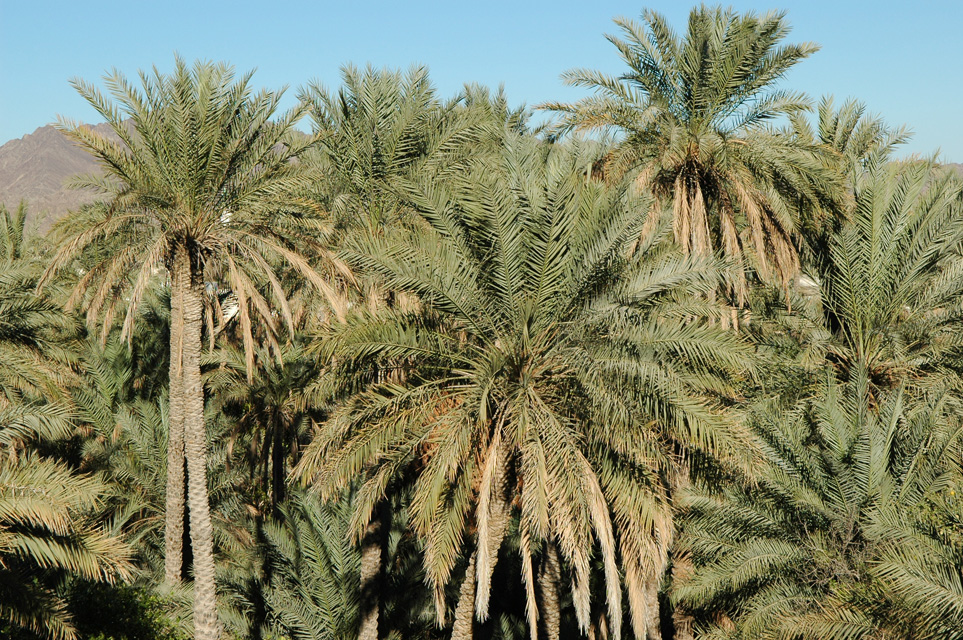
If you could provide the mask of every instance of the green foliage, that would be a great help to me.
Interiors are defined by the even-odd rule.
[[[959,460],[961,425],[941,398],[910,404],[902,389],[874,396],[865,377],[842,386],[829,378],[812,398],[788,409],[774,403],[761,407],[752,421],[764,443],[769,465],[755,485],[728,485],[719,496],[695,493],[686,498],[687,515],[684,542],[699,566],[695,576],[677,589],[676,598],[703,611],[708,622],[723,614],[732,622],[715,627],[712,637],[753,638],[876,638],[906,628],[916,638],[947,638],[932,623],[939,618],[943,629],[959,624],[959,590],[950,583],[939,585],[939,577],[963,570],[958,561],[961,550],[924,535],[923,516],[949,488],[954,461]],[[919,604],[922,588],[906,589],[916,567],[943,568],[923,574],[943,600],[928,600],[929,618],[904,603],[908,594]]]
[[[606,161],[607,171],[617,178],[630,173],[639,187],[652,192],[671,214],[675,239],[686,253],[706,254],[719,251],[731,262],[725,278],[730,297],[741,305],[747,297],[746,269],[751,268],[766,281],[777,281],[785,287],[799,269],[795,240],[799,203],[823,203],[838,197],[838,182],[822,161],[823,148],[813,142],[771,126],[780,119],[798,115],[811,107],[806,95],[775,88],[778,82],[793,66],[819,49],[814,43],[780,44],[790,30],[782,12],[759,15],[703,5],[692,9],[685,33],[679,37],[660,13],[644,11],[642,24],[622,18],[616,20],[625,37],[605,36],[616,47],[627,70],[617,77],[586,69],[575,69],[562,75],[568,84],[590,89],[596,94],[573,104],[550,102],[541,106],[561,114],[560,130],[609,130],[617,136],[617,145]]]
[[[560,119],[542,130],[499,92],[470,84],[449,100],[440,96],[422,66],[403,72],[346,65],[335,91],[310,83],[292,110],[279,114],[282,92],[256,92],[226,64],[175,62],[175,72],[106,77],[107,95],[81,80],[73,84],[113,130],[110,137],[64,119],[59,128],[98,159],[106,173],[75,180],[105,197],[62,220],[51,235],[56,252],[26,232],[27,207],[0,208],[0,636],[18,639],[183,640],[195,620],[212,635],[219,623],[238,640],[439,639],[618,638],[630,628],[637,638],[776,640],[963,640],[963,181],[928,159],[893,160],[908,131],[888,126],[857,100],[812,102],[780,83],[817,45],[787,43],[787,17],[700,5],[679,34],[654,10],[635,21],[618,18],[619,76],[576,68],[563,78],[593,94],[572,104],[546,103]],[[182,523],[165,485],[185,460],[171,432],[196,437],[187,482],[202,513],[204,484],[214,532],[163,571],[164,532]],[[158,586],[179,573],[198,576],[194,584]],[[190,350],[183,345],[187,302],[192,310]],[[305,114],[312,117],[311,135],[293,128]],[[190,425],[187,416],[187,356],[191,361]],[[86,335],[72,308],[87,313]]]
[[[444,592],[465,549],[479,549],[477,576],[479,619],[486,618],[489,582],[502,539],[506,504],[518,519],[529,628],[537,628],[533,564],[555,546],[571,571],[575,607],[582,630],[588,628],[590,560],[597,548],[604,559],[609,617],[617,635],[622,616],[618,556],[627,575],[636,627],[644,628],[642,584],[659,580],[672,533],[666,477],[678,474],[678,451],[696,451],[745,464],[752,448],[715,397],[732,392],[731,379],[747,371],[749,350],[735,335],[691,319],[713,310],[693,297],[716,286],[717,266],[706,259],[681,257],[654,234],[639,243],[646,203],[578,176],[578,150],[546,149],[528,137],[510,135],[499,157],[479,159],[466,174],[411,186],[411,197],[425,229],[367,238],[344,253],[349,262],[382,278],[388,288],[418,297],[419,309],[359,314],[321,336],[316,346],[324,359],[338,364],[320,379],[318,394],[340,402],[304,456],[298,471],[329,498],[360,475],[362,479],[351,529],[358,538],[391,480],[414,473],[410,522],[423,544],[426,578],[435,590],[439,617],[445,616]]]

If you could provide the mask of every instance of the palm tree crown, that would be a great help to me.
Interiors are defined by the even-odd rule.
[[[354,530],[360,535],[390,480],[415,472],[410,524],[423,541],[426,571],[444,614],[444,587],[451,579],[466,538],[471,553],[455,616],[454,638],[468,634],[473,616],[487,618],[492,571],[512,519],[517,518],[530,631],[536,634],[536,567],[542,593],[558,593],[558,556],[571,569],[575,608],[583,630],[588,628],[590,560],[596,540],[603,552],[609,616],[617,637],[621,623],[620,556],[638,633],[648,625],[672,533],[664,480],[680,464],[682,451],[697,450],[738,459],[747,449],[721,409],[708,396],[732,391],[721,375],[744,371],[746,350],[733,335],[688,319],[707,311],[690,296],[711,290],[717,283],[715,266],[700,258],[685,259],[651,237],[632,254],[645,218],[624,191],[582,181],[574,169],[581,159],[559,147],[547,153],[529,138],[510,136],[505,151],[457,179],[422,184],[411,194],[426,230],[370,239],[347,255],[352,263],[381,276],[390,287],[418,296],[418,311],[391,310],[353,319],[324,337],[320,349],[336,364],[321,382],[327,393],[344,400],[303,457],[299,470],[329,497],[362,475]],[[546,596],[549,637],[557,637],[557,598]]]
[[[88,83],[77,80],[73,85],[110,125],[112,137],[101,136],[87,127],[61,119],[60,129],[97,158],[105,174],[78,179],[80,185],[97,189],[106,197],[106,203],[85,208],[61,227],[64,240],[45,276],[45,281],[86,249],[95,263],[79,280],[67,305],[86,304],[89,322],[102,319],[106,338],[116,311],[127,305],[122,334],[130,338],[139,305],[151,281],[166,267],[171,295],[170,370],[166,557],[168,582],[180,579],[185,467],[186,461],[195,580],[195,624],[198,638],[216,638],[219,633],[215,606],[213,550],[207,482],[203,387],[200,372],[201,336],[208,289],[226,282],[238,300],[240,325],[249,369],[253,369],[254,340],[252,309],[263,321],[269,342],[277,332],[276,308],[290,329],[294,321],[275,266],[285,261],[327,294],[332,292],[300,253],[315,245],[306,229],[311,211],[290,195],[301,185],[304,165],[296,160],[313,140],[292,130],[308,107],[302,104],[276,118],[282,92],[252,92],[249,73],[237,79],[231,66],[199,62],[190,67],[178,57],[171,75],[141,73],[139,89],[117,71],[105,78],[114,102]]]
[[[573,69],[562,76],[569,84],[594,90],[595,95],[572,104],[548,103],[541,106],[561,113],[561,130],[612,130],[621,137],[606,163],[616,177],[633,170],[639,186],[652,191],[659,203],[671,203],[675,239],[687,253],[707,254],[720,249],[734,265],[727,277],[730,294],[741,304],[747,293],[744,270],[749,265],[766,280],[776,276],[785,286],[799,267],[794,243],[795,209],[801,200],[820,201],[831,181],[820,161],[817,147],[768,125],[775,120],[810,108],[805,95],[776,89],[774,84],[795,64],[818,50],[815,44],[778,45],[790,30],[782,13],[744,14],[703,5],[691,11],[686,34],[679,38],[659,13],[645,11],[642,25],[624,18],[616,20],[627,39],[606,36],[617,48],[628,70],[617,78],[587,69]]]

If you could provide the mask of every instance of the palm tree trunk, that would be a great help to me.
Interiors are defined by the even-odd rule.
[[[487,526],[487,535],[482,535],[479,531],[478,549],[482,552],[479,556],[478,565],[476,572],[477,580],[474,609],[479,621],[488,620],[491,580],[502,543],[511,519],[511,507],[509,503],[509,467],[508,452],[504,446],[499,445],[496,450],[497,461],[493,478]]]
[[[681,605],[676,604],[672,614],[673,627],[674,631],[673,638],[676,640],[694,640],[694,620],[690,613]],[[681,581],[686,576],[690,574],[693,569],[692,560],[687,557],[677,557],[673,559],[672,573],[674,582],[677,580]]]
[[[473,551],[471,555],[464,579],[460,588],[459,596],[454,615],[454,619],[451,636],[451,640],[470,640],[473,636],[473,627],[475,612],[476,582],[476,561],[477,551]]]
[[[646,640],[662,640],[659,594],[661,583],[661,575],[658,578],[650,577],[644,586],[644,597],[648,614],[646,622]]]
[[[560,579],[560,566],[558,556],[554,545],[548,544],[539,579],[542,599],[542,615],[545,628],[546,640],[559,640],[560,632],[560,607],[558,587]]]
[[[372,515],[367,527],[362,541],[361,558],[361,620],[359,632],[359,640],[379,640],[379,621],[382,566],[382,536],[388,532],[382,532],[382,522],[379,508]]]
[[[169,426],[167,460],[167,476],[165,502],[165,579],[168,584],[176,584],[182,580],[183,556],[185,473],[184,450],[183,391],[183,369],[181,356],[184,334],[183,297],[181,291],[183,285],[179,283],[177,270],[171,269],[170,353],[169,370],[169,399],[168,418]]]
[[[183,305],[183,344],[182,359],[184,406],[184,447],[187,466],[187,487],[190,522],[190,537],[194,560],[194,614],[195,640],[218,640],[220,633],[216,604],[215,573],[212,525],[210,515],[207,475],[207,448],[204,415],[204,398],[200,367],[201,343],[201,332],[203,320],[203,302],[201,284],[195,278],[186,252],[179,252],[175,260],[176,278]]]

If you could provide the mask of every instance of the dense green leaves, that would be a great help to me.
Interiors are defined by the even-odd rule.
[[[787,16],[699,6],[679,34],[656,12],[617,21],[621,75],[574,69],[563,78],[594,93],[573,104],[547,103],[560,119],[541,130],[501,92],[472,85],[445,100],[420,66],[404,72],[346,65],[338,89],[307,85],[294,109],[280,113],[281,92],[257,91],[226,64],[175,62],[173,74],[107,75],[106,95],[82,80],[74,85],[111,127],[109,136],[64,120],[60,129],[99,159],[104,174],[76,180],[104,197],[62,220],[47,243],[26,230],[26,208],[0,208],[0,636],[176,638],[192,629],[254,640],[592,638],[794,640],[963,640],[963,386],[960,381],[963,284],[963,186],[956,175],[928,160],[894,158],[907,136],[853,100],[816,104],[783,85],[787,72],[818,49],[813,43],[787,44]],[[312,118],[311,135],[293,128],[305,114]],[[184,486],[191,495],[191,522],[183,516]]]

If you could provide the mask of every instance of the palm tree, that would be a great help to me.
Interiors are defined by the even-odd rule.
[[[340,245],[346,237],[357,235],[379,235],[399,225],[404,225],[411,216],[411,208],[401,188],[402,181],[419,175],[434,174],[455,170],[468,154],[477,152],[479,109],[464,106],[459,98],[442,102],[424,67],[413,67],[405,73],[390,70],[347,66],[342,69],[343,86],[335,93],[316,85],[311,85],[302,97],[311,103],[314,129],[319,141],[317,153],[307,158],[318,170],[318,177],[313,186],[315,198],[328,210],[332,211],[337,222],[334,245]],[[361,640],[377,640],[383,587],[386,577],[382,559],[389,527],[381,525],[389,514],[382,508],[382,517],[372,519],[367,533],[361,543],[363,548],[361,567],[363,577]],[[372,308],[384,305],[405,305],[405,300],[393,300],[377,278],[359,280],[348,268],[342,268],[342,276],[350,282],[357,282],[362,293],[360,302]]]
[[[362,71],[350,65],[342,68],[343,85],[336,93],[311,84],[301,97],[312,105],[311,116],[319,143],[317,156],[311,157],[322,169],[316,188],[318,197],[335,216],[341,227],[376,233],[401,221],[408,209],[397,180],[428,171],[450,170],[454,158],[464,155],[466,145],[480,137],[475,120],[458,99],[441,101],[424,67],[413,67],[406,72],[368,67]]]
[[[278,329],[274,309],[290,324],[290,311],[271,259],[287,262],[323,291],[329,289],[298,251],[313,244],[306,231],[311,213],[287,195],[300,187],[304,165],[294,161],[312,141],[292,130],[307,108],[303,104],[277,117],[281,92],[252,92],[249,73],[237,79],[231,66],[197,61],[192,67],[177,57],[173,74],[142,73],[140,89],[118,72],[105,77],[113,102],[90,84],[77,79],[72,84],[109,124],[115,139],[99,135],[87,127],[62,119],[58,128],[97,158],[105,175],[78,179],[78,184],[96,189],[106,197],[106,205],[87,207],[62,226],[63,242],[44,278],[45,283],[85,249],[100,250],[96,264],[79,279],[67,306],[85,304],[89,323],[101,318],[106,338],[116,312],[126,306],[121,336],[130,338],[147,285],[166,268],[171,294],[169,447],[166,518],[166,578],[171,583],[180,579],[185,461],[194,567],[196,638],[215,639],[219,632],[215,603],[213,543],[207,491],[203,385],[199,368],[206,283],[227,282],[239,301],[239,317],[250,366],[253,355],[252,309],[272,334]],[[261,283],[274,300],[273,308],[261,288]]]
[[[64,464],[30,454],[11,460],[8,429],[0,428],[0,453],[4,454],[0,467],[0,622],[12,624],[58,640],[66,640],[76,637],[65,603],[53,587],[66,575],[77,575],[90,580],[111,582],[130,577],[130,550],[124,542],[90,517],[107,486],[99,478],[75,473]]]
[[[327,396],[341,401],[304,455],[297,472],[328,497],[361,478],[351,530],[360,538],[390,482],[411,482],[410,525],[423,543],[426,578],[434,590],[438,619],[446,617],[445,588],[469,559],[454,614],[453,638],[472,637],[473,618],[488,618],[492,575],[511,522],[516,522],[529,632],[536,638],[540,607],[548,638],[558,638],[560,587],[571,576],[573,602],[583,633],[590,624],[590,561],[597,544],[604,559],[605,595],[613,635],[619,636],[622,619],[621,558],[635,631],[640,638],[658,615],[652,611],[673,532],[665,481],[694,452],[742,461],[752,450],[712,396],[732,392],[728,379],[746,370],[746,347],[733,335],[692,319],[708,312],[707,305],[692,298],[716,287],[717,269],[700,257],[682,258],[652,235],[632,254],[644,221],[640,205],[623,191],[584,181],[575,170],[584,159],[560,147],[544,148],[533,137],[510,135],[498,158],[479,158],[469,172],[413,187],[410,194],[423,228],[360,240],[346,255],[352,265],[382,278],[388,288],[418,297],[416,308],[360,312],[343,325],[331,326],[318,347],[331,368],[319,383]]]
[[[798,228],[800,239],[800,257],[803,264],[810,268],[828,254],[832,238],[846,219],[853,207],[853,194],[856,184],[871,167],[880,166],[889,160],[896,148],[909,140],[911,133],[904,127],[890,128],[880,116],[868,112],[865,104],[853,99],[847,100],[837,107],[832,96],[824,96],[818,103],[815,123],[804,112],[791,116],[790,129],[786,132],[812,145],[821,145],[825,151],[822,155],[826,168],[841,179],[843,188],[836,202],[801,206]]]
[[[694,554],[698,568],[693,577],[677,588],[676,596],[697,611],[706,626],[707,637],[768,639],[959,638],[961,593],[959,579],[963,566],[958,553],[933,553],[934,539],[921,535],[926,513],[939,504],[960,453],[961,424],[948,403],[940,396],[915,403],[901,388],[872,396],[869,380],[863,375],[841,385],[829,374],[815,395],[790,408],[771,402],[756,414],[754,424],[764,442],[770,466],[751,487],[733,483],[719,496],[696,492],[683,502],[688,509],[682,543]]]
[[[22,201],[15,212],[11,212],[5,205],[0,204],[0,262],[7,265],[19,259],[23,256],[25,244],[25,229],[27,208],[26,203]]]
[[[347,640],[358,637],[360,618],[360,554],[351,542],[347,530],[350,517],[350,500],[346,499],[330,505],[322,505],[314,495],[296,493],[281,509],[282,520],[265,523],[266,554],[271,573],[265,595],[272,626],[293,640]]]
[[[963,263],[958,248],[963,235],[959,199],[961,186],[952,174],[923,161],[875,162],[859,175],[854,185],[854,205],[840,228],[825,242],[825,251],[815,257],[808,274],[818,286],[818,296],[799,309],[804,320],[795,334],[813,362],[831,361],[842,381],[866,374],[873,388],[886,390],[905,385],[913,397],[936,387],[957,394],[963,391],[957,362],[963,346],[959,338],[963,320]]]
[[[77,637],[65,603],[55,586],[70,574],[98,582],[130,577],[130,547],[93,517],[107,487],[100,477],[77,473],[64,463],[37,455],[37,443],[49,445],[74,435],[73,413],[63,398],[63,364],[47,356],[57,334],[50,329],[62,324],[61,314],[48,302],[33,295],[33,278],[25,285],[14,276],[22,275],[22,265],[0,275],[0,309],[16,311],[0,320],[0,515],[0,627],[11,625],[59,640]],[[12,291],[6,287],[11,278],[20,285]],[[42,401],[44,395],[59,401]]]
[[[572,104],[550,102],[539,106],[560,113],[560,131],[608,131],[617,135],[617,144],[606,160],[607,173],[617,179],[630,172],[640,188],[655,194],[657,212],[665,205],[671,212],[675,239],[687,254],[707,255],[720,250],[732,264],[725,277],[730,300],[742,307],[747,295],[746,270],[751,267],[764,281],[776,281],[786,287],[799,268],[794,238],[799,204],[823,202],[835,192],[836,182],[821,160],[821,147],[769,125],[772,121],[810,109],[806,96],[774,87],[794,65],[819,49],[816,44],[780,45],[789,30],[784,13],[744,14],[703,5],[692,9],[685,34],[680,39],[660,13],[645,11],[642,25],[623,17],[615,20],[626,37],[605,36],[615,45],[628,70],[617,77],[586,69],[573,69],[562,76],[568,84],[593,90],[596,94]]]

